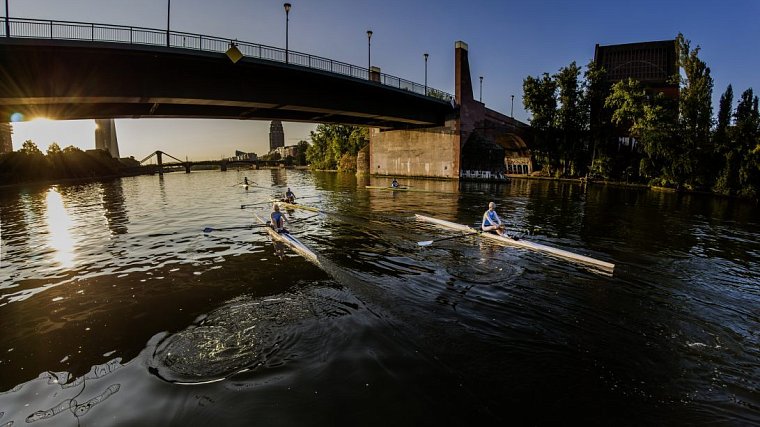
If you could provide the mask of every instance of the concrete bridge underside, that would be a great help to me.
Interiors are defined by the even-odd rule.
[[[418,128],[443,125],[453,107],[447,102],[374,82],[266,60],[244,58],[234,64],[225,54],[184,49],[94,42],[15,39],[0,39],[0,113],[7,122],[13,113],[22,113],[25,119],[40,117],[57,119],[164,118],[209,118],[298,121],[302,122],[351,124],[390,129]]]

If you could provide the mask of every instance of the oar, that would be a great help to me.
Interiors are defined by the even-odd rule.
[[[454,239],[473,235],[479,234],[482,232],[479,230],[471,232],[469,232],[464,234],[431,240],[427,241],[422,241],[416,243],[420,246],[428,246],[435,242],[437,242]]]
[[[206,227],[201,231],[204,233],[209,233],[215,231],[233,230],[236,229],[246,229],[250,228],[263,226],[265,224],[252,224],[254,225],[249,225],[236,227],[218,228]]]
[[[243,204],[241,205],[241,209],[243,209],[246,207],[253,206],[257,206],[266,204],[270,204],[272,202],[258,202],[260,203]]]

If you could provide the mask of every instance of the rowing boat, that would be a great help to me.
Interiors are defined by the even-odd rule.
[[[407,187],[398,187],[372,186],[368,185],[364,187],[367,189],[377,190],[398,191],[418,192],[435,193],[444,193],[448,194],[448,192],[444,192],[431,190],[426,190]]]
[[[315,207],[308,206],[299,204],[293,203],[284,202],[280,200],[274,200],[274,199],[270,201],[273,203],[277,203],[280,207],[288,209],[301,209],[314,212],[321,212],[321,210]]]
[[[500,243],[545,253],[561,258],[589,265],[608,273],[612,273],[615,266],[614,264],[564,250],[520,239],[520,240],[491,233],[481,231],[472,227],[448,221],[422,215],[416,214],[416,219],[422,221],[438,225],[443,227],[468,233],[478,234],[482,237],[492,239]]]
[[[263,219],[258,215],[254,213],[254,215],[261,223],[265,225],[265,228],[272,239],[284,243],[297,253],[321,268],[322,267],[317,255],[306,246],[288,232],[279,233],[275,230]]]

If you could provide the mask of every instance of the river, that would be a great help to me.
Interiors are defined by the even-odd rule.
[[[230,171],[131,177],[106,182],[0,188],[0,426],[35,424],[63,426],[196,425],[332,426],[339,425],[542,425],[575,422],[586,425],[760,425],[760,211],[756,205],[722,198],[519,178],[507,184],[400,179],[417,192],[368,191],[364,185],[387,185],[390,180],[290,170]],[[521,239],[568,250],[616,264],[612,275],[538,252],[498,245],[475,236],[444,240],[422,248],[416,243],[457,234],[414,220],[414,213],[475,225],[491,199]],[[253,227],[253,213],[268,214],[267,201],[291,187],[301,202],[326,212],[291,211],[290,232],[319,255],[323,269],[271,241],[260,227]],[[245,177],[257,183],[248,189],[236,185]]]

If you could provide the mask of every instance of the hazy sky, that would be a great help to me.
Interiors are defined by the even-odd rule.
[[[583,66],[593,59],[595,43],[612,44],[672,39],[680,32],[702,49],[700,57],[711,67],[714,80],[714,109],[720,95],[731,82],[737,95],[750,86],[760,92],[760,0],[638,0],[581,0],[463,1],[441,0],[290,0],[289,49],[365,66],[367,53],[366,30],[372,29],[372,62],[386,73],[422,83],[424,79],[423,53],[428,52],[428,86],[454,93],[454,42],[460,39],[468,43],[476,98],[478,94],[478,76],[483,76],[483,99],[488,107],[510,115],[510,95],[515,95],[514,116],[523,121],[529,120],[521,102],[522,82],[526,76],[555,71],[574,60]],[[141,158],[158,149],[180,158],[201,159],[232,155],[235,149],[265,153],[268,149],[268,121],[121,119],[116,122],[121,155]],[[284,1],[258,0],[172,0],[170,29],[284,47],[285,25]],[[9,0],[10,17],[104,23],[166,29],[167,1],[150,0]],[[73,144],[82,148],[94,148],[93,121],[35,122],[14,124],[14,150],[26,139],[33,139],[43,150],[55,140],[63,147]],[[284,123],[287,146],[306,138],[315,125],[298,123]]]

